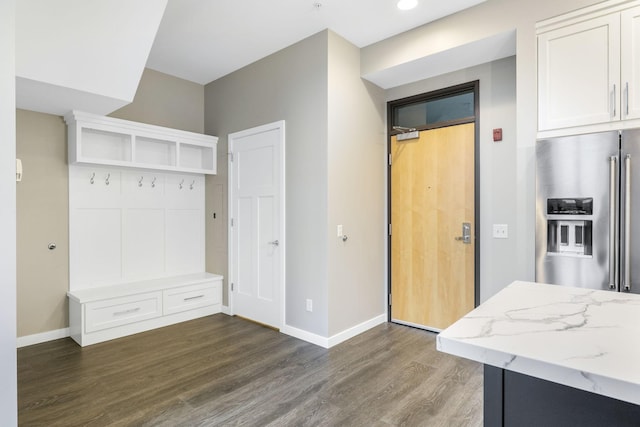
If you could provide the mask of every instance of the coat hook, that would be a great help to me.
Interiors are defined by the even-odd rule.
[[[109,179],[110,181],[110,173],[108,173],[106,178],[105,181],[105,185],[109,186],[108,185],[110,184]]]
[[[181,189],[183,188],[184,180],[183,178],[179,185],[180,190]]]
[[[151,184],[152,189],[153,188],[155,188],[155,183],[157,178],[155,177],[154,176]]]
[[[190,190],[193,190],[195,182],[195,181],[194,179],[190,185]]]
[[[90,184],[94,184],[95,173],[96,172],[92,173],[90,180]]]
[[[143,184],[142,183],[144,177],[142,176],[141,176],[139,181],[138,182],[138,187],[142,187]]]

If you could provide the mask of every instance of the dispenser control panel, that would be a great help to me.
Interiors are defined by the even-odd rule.
[[[592,256],[592,220],[583,217],[593,215],[593,198],[555,198],[547,200],[547,250],[549,254],[560,255]],[[554,216],[562,216],[562,218],[551,218]]]
[[[593,215],[593,198],[559,198],[551,199],[551,198],[547,200],[547,215]]]

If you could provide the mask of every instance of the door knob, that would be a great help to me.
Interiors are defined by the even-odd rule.
[[[273,241],[267,243],[274,246],[279,246],[279,240],[275,240]]]
[[[455,237],[455,240],[460,241],[461,241],[465,244],[470,244],[471,242],[471,224],[467,222],[466,222],[462,224],[462,236]]]

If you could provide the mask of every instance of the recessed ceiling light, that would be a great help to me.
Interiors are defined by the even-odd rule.
[[[397,4],[397,7],[401,10],[409,10],[415,8],[418,4],[418,0],[399,0]]]

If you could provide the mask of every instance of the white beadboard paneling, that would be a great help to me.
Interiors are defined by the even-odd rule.
[[[204,242],[204,175],[188,174],[116,167],[69,165],[70,239],[70,290],[74,291],[87,288],[205,271]]]
[[[128,170],[122,172],[122,191],[124,199],[123,202],[124,206],[136,207],[159,208],[164,208],[165,204],[164,195],[165,175],[156,171],[148,170]]]
[[[203,211],[199,209],[167,209],[166,246],[166,260],[167,274],[172,275],[178,275],[204,271],[204,230]]]
[[[121,209],[117,207],[107,209],[103,208],[80,208],[75,210],[70,228],[71,232],[70,247],[72,251],[70,260],[73,273],[71,277],[72,284],[80,288],[91,287],[120,280],[122,273],[121,246]]]
[[[178,208],[189,208],[204,209],[204,177],[201,175],[175,174],[168,174],[166,182],[165,193],[167,197],[168,206],[172,206]]]
[[[100,207],[109,208],[115,206],[119,206],[121,194],[121,174],[120,170],[113,168],[82,166],[69,167],[70,203],[76,207],[83,207],[96,208]]]
[[[165,240],[165,210],[161,208],[152,209],[148,208],[134,209],[123,210],[123,226],[122,230],[123,248],[123,277],[129,280],[143,279],[153,277],[159,277],[165,275],[165,258],[164,254]]]

